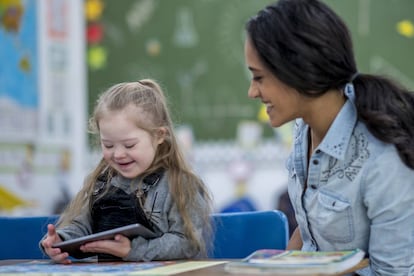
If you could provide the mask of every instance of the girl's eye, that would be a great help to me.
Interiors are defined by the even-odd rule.
[[[262,77],[260,76],[253,76],[253,81],[258,81],[262,80]]]
[[[113,148],[113,145],[103,145],[104,147],[108,149]]]
[[[134,147],[135,145],[136,144],[132,145],[125,145],[125,148],[129,149]]]

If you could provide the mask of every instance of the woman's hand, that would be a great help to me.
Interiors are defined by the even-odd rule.
[[[125,258],[129,253],[131,249],[131,241],[126,237],[118,233],[113,240],[101,240],[87,243],[81,246],[80,249],[83,252],[87,252],[104,253],[113,255],[121,258]]]
[[[48,224],[47,228],[48,230],[47,237],[40,243],[43,247],[46,254],[54,261],[58,263],[66,264],[70,264],[72,260],[68,259],[69,255],[67,252],[61,252],[61,249],[57,248],[52,248],[52,245],[58,242],[62,241],[58,234],[57,234],[55,226],[52,224]]]

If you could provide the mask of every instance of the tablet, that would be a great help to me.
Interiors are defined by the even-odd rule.
[[[103,240],[114,239],[115,235],[121,234],[129,238],[132,238],[137,236],[141,236],[145,238],[155,238],[156,234],[141,224],[136,223],[132,224],[93,234],[53,244],[52,247],[55,248],[60,248],[62,252],[68,252],[70,256],[77,258],[83,258],[96,255],[98,253],[84,253],[79,249],[81,245],[90,242],[94,241]]]

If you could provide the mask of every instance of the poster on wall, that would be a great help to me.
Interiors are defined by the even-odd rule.
[[[71,198],[72,194],[71,187],[73,182],[82,178],[78,151],[84,151],[83,104],[83,85],[82,70],[77,69],[82,62],[82,55],[77,55],[78,43],[82,43],[82,39],[74,40],[74,36],[82,37],[81,26],[70,21],[79,19],[69,16],[71,12],[76,14],[82,1],[57,0],[37,1],[33,0],[19,1],[0,1],[0,61],[0,157],[0,214],[15,215],[46,215],[60,212]],[[77,116],[70,115],[72,111],[77,111]],[[78,81],[78,85],[72,85],[74,79]],[[78,58],[78,63],[69,62]]]
[[[36,136],[37,128],[37,117],[39,105],[38,80],[38,73],[37,36],[36,5],[35,1],[0,1],[0,37],[0,58],[1,62],[0,69],[0,126],[2,139],[19,140],[28,140],[32,139]]]

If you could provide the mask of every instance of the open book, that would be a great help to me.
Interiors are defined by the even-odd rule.
[[[365,252],[359,249],[344,251],[324,251],[310,252],[295,250],[285,250],[262,249],[256,251],[241,261],[228,262],[224,269],[228,272],[238,274],[261,274],[284,275],[309,275],[320,274],[318,275],[340,273],[346,271],[360,263],[365,256]]]

